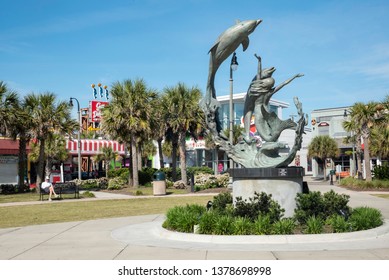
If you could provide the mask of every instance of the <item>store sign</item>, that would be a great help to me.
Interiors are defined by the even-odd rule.
[[[91,110],[91,118],[92,122],[100,122],[101,120],[101,109],[105,107],[105,106],[109,104],[109,102],[99,101],[92,101],[90,102]]]
[[[196,141],[192,138],[186,141],[186,149],[189,150],[201,149],[205,149],[205,140],[200,139]]]

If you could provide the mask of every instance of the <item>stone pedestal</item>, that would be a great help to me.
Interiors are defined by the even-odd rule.
[[[285,209],[284,217],[292,217],[294,214],[294,210],[296,207],[296,203],[295,199],[298,193],[303,193],[303,183],[304,169],[301,167],[288,167],[286,168],[252,168],[230,169],[229,172],[233,179],[233,194],[234,202],[236,197],[241,197],[245,200],[254,197],[255,192],[259,193],[264,192],[272,195],[272,198],[279,203],[281,207]]]

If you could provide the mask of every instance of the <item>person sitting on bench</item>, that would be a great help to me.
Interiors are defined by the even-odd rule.
[[[51,198],[53,193],[56,198],[59,196],[55,193],[55,191],[53,185],[49,182],[50,178],[47,176],[45,179],[47,180],[41,184],[41,186],[42,190],[43,190],[48,193],[49,193],[49,201],[53,201],[52,200]]]

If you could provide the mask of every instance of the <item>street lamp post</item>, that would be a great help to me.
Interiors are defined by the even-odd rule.
[[[230,69],[230,80],[229,78],[230,84],[230,89],[229,112],[230,119],[229,128],[229,139],[232,146],[233,144],[233,134],[234,120],[233,101],[233,71],[237,70],[238,65],[236,53],[234,52],[231,60]],[[230,159],[230,168],[233,168],[233,161],[234,160]]]
[[[352,129],[350,132],[350,135],[352,143],[352,161],[351,176],[354,177],[356,173],[355,171],[356,167],[355,156],[355,137],[354,132]],[[346,108],[344,111],[344,118],[347,118],[348,114],[348,112]]]
[[[74,99],[77,103],[77,107],[79,122],[79,127],[80,125],[78,132],[78,179],[81,180],[81,133],[82,123],[80,107],[79,102],[76,98],[71,97],[69,103],[69,105],[73,107],[73,101]]]

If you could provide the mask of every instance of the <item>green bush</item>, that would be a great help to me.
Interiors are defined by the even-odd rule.
[[[94,198],[95,196],[92,192],[88,191],[86,191],[82,193],[82,197]]]
[[[216,196],[214,196],[212,203],[212,209],[217,212],[221,213],[225,213],[227,205],[232,205],[233,201],[233,199],[231,193],[227,192],[223,192],[225,193],[221,193]]]
[[[334,214],[341,214],[347,216],[349,216],[351,208],[347,205],[349,201],[350,196],[343,194],[336,194],[334,190],[330,190],[330,191],[323,194],[324,212],[324,219],[327,217],[331,216]]]
[[[213,230],[213,234],[220,235],[232,235],[234,232],[234,227],[233,229],[234,222],[234,218],[228,215],[221,215],[216,221]]]
[[[210,211],[206,211],[201,217],[199,223],[199,233],[204,234],[213,234],[215,224],[220,217],[216,212]]]
[[[300,224],[305,224],[309,217],[314,216],[322,216],[322,213],[324,213],[324,204],[322,194],[318,191],[313,191],[315,192],[310,192],[306,194],[304,193],[298,193],[296,199],[296,207],[294,216]]]
[[[353,231],[356,231],[365,230],[377,227],[382,225],[383,223],[383,219],[382,215],[380,211],[376,209],[368,207],[356,207],[358,208],[354,208],[349,219],[349,222],[352,226]]]
[[[281,208],[279,204],[271,198],[272,196],[271,194],[267,194],[263,192],[259,194],[255,192],[253,198],[249,198],[249,201],[245,200],[244,201],[241,197],[237,197],[236,199],[234,211],[234,216],[241,217],[246,217],[252,221],[256,220],[259,215],[269,215],[272,224],[273,223],[281,219],[285,210]]]
[[[260,235],[266,235],[270,234],[272,229],[272,225],[271,220],[269,215],[261,215],[254,221],[253,230],[253,234]]]
[[[139,170],[138,172],[139,180],[139,184],[144,186],[148,185],[152,182],[154,173],[157,172],[157,169],[149,167],[145,167],[141,169],[143,170]]]
[[[332,229],[332,232],[336,233],[349,232],[351,229],[351,225],[343,216],[334,214],[326,220],[326,224],[330,225]]]
[[[296,201],[295,217],[297,221],[301,224],[305,224],[310,217],[314,216],[323,220],[330,216],[334,214],[338,214],[349,215],[350,209],[347,205],[349,201],[349,196],[344,194],[337,194],[332,190],[322,195],[319,191],[313,192],[307,193],[309,194],[301,193],[297,194]]]
[[[249,218],[243,217],[236,217],[233,222],[233,234],[236,235],[248,235],[252,234],[252,229],[253,225]]]
[[[115,190],[122,189],[127,182],[123,179],[120,177],[116,177],[111,179],[110,179],[108,183],[108,190]]]
[[[306,228],[304,232],[304,233],[311,234],[320,234],[323,232],[324,224],[325,224],[323,220],[314,216],[312,216],[308,218],[306,222]]]
[[[108,171],[108,178],[110,178],[121,177],[126,183],[128,182],[129,174],[129,169],[127,168],[119,168],[117,169],[112,169]]]
[[[183,232],[193,232],[194,225],[199,223],[201,217],[206,210],[204,206],[193,204],[195,205],[177,206],[169,209],[166,214],[167,218],[163,225],[166,228]]]
[[[282,235],[288,235],[293,234],[294,231],[296,227],[295,221],[291,218],[284,218],[278,221],[273,224],[271,234]]]
[[[374,175],[374,179],[379,180],[389,180],[389,164],[385,164],[380,166],[375,166],[372,171],[373,177]]]
[[[341,178],[340,184],[341,186],[357,188],[362,190],[373,189],[388,189],[389,191],[389,180],[385,180],[379,179],[376,177],[371,181],[369,182],[362,180],[357,179],[350,177],[342,179]],[[382,176],[384,175],[380,175],[378,176]]]

